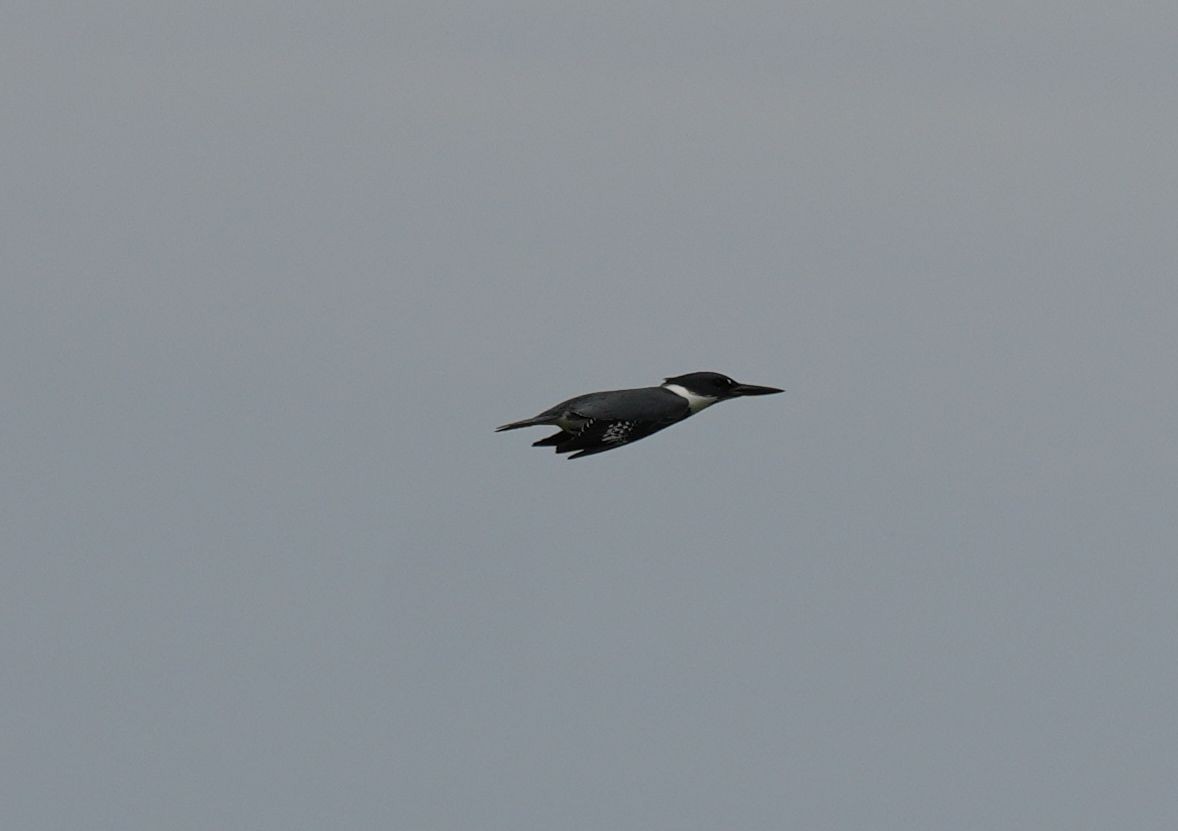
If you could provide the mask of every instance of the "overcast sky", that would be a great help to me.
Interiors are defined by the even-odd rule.
[[[0,492],[0,823],[7,829],[520,831],[1178,829],[1178,92],[1174,3],[1019,2],[585,3],[234,2],[7,3],[0,15],[3,104]],[[727,403],[632,447],[574,462],[528,445],[544,432],[492,430],[587,390],[642,386],[694,370],[715,370],[788,393]]]

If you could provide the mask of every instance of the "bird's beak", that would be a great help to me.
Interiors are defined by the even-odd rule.
[[[739,383],[729,389],[729,394],[733,396],[743,396],[764,395],[780,393],[785,390],[771,387]]]

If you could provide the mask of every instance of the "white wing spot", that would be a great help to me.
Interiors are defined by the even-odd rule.
[[[635,426],[634,422],[619,421],[612,424],[606,429],[602,436],[602,441],[609,443],[623,443],[628,441],[629,437]]]

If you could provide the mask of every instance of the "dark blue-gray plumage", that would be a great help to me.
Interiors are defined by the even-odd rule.
[[[571,459],[603,452],[637,441],[674,424],[719,401],[742,396],[780,393],[782,389],[738,383],[724,374],[712,372],[697,372],[665,379],[662,386],[590,393],[567,400],[531,418],[502,425],[496,432],[543,425],[560,427],[559,432],[536,442],[532,446],[554,447],[557,454],[572,453]]]

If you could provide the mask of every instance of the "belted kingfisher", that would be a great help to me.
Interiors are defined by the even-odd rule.
[[[725,375],[713,372],[696,372],[665,379],[662,386],[590,393],[569,399],[531,418],[502,425],[495,432],[545,425],[560,427],[560,432],[535,442],[533,446],[554,447],[557,454],[573,452],[572,459],[607,451],[641,439],[683,420],[716,402],[741,396],[780,393],[782,389],[738,383]]]

